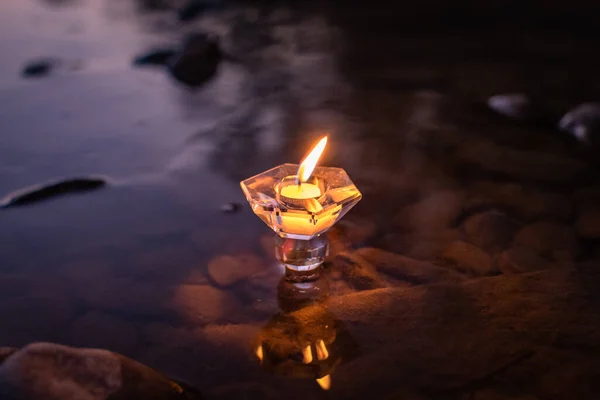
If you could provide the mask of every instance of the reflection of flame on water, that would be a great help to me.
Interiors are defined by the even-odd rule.
[[[317,355],[318,360],[324,360],[328,358],[329,354],[325,344],[323,340],[318,340],[315,345],[316,349]]]
[[[321,378],[317,379],[316,380],[320,387],[324,390],[329,390],[331,387],[331,379],[330,375],[326,375]]]
[[[305,364],[309,364],[313,361],[312,350],[310,345],[308,345],[303,349],[302,354],[303,352],[303,363]]]
[[[261,362],[262,363],[264,355],[263,354],[263,349],[262,345],[259,345],[256,350],[255,353],[257,357],[258,357]]]
[[[302,162],[298,170],[298,174],[297,175],[299,183],[303,182],[307,182],[317,164],[319,159],[323,152],[326,146],[328,137],[324,136],[318,143],[315,147]]]

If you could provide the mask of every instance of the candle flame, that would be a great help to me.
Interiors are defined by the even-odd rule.
[[[317,379],[316,380],[320,387],[324,390],[329,390],[331,387],[331,379],[330,375],[325,375],[324,377]]]
[[[308,181],[317,164],[319,159],[323,152],[326,146],[327,142],[327,135],[320,140],[314,148],[302,162],[299,168],[297,176],[299,183]]]

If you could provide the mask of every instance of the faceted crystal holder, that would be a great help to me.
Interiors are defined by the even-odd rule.
[[[327,239],[325,233],[361,199],[361,194],[343,169],[330,167],[316,167],[309,182],[319,188],[321,195],[305,199],[292,198],[281,195],[281,188],[297,184],[296,177],[299,165],[295,164],[283,164],[241,182],[241,186],[254,213],[279,235],[276,244],[276,255],[286,268],[286,276],[293,281],[304,281],[318,278],[318,268],[324,260],[328,250]]]

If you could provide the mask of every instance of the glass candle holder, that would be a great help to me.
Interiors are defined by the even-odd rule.
[[[277,258],[286,267],[286,279],[293,281],[303,281],[315,279],[319,276],[319,268],[328,254],[328,244],[326,232],[354,206],[360,201],[362,195],[343,169],[331,167],[316,167],[310,179],[300,184],[296,175],[299,168],[298,164],[283,164],[241,182],[242,189],[254,213],[274,231],[278,236],[275,242],[275,253]]]

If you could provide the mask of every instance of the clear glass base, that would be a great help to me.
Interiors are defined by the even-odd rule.
[[[314,280],[319,277],[321,268],[320,267],[328,254],[329,249],[327,235],[323,234],[308,240],[285,238],[278,235],[275,240],[275,253],[277,258],[285,267],[285,279],[294,282],[302,282]]]

